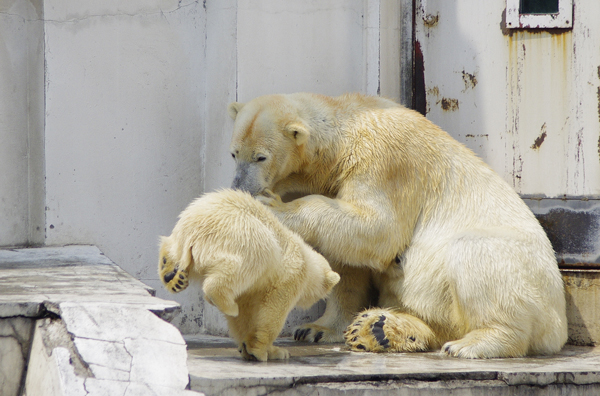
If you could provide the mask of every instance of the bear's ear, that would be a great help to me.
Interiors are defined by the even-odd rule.
[[[294,122],[287,125],[285,129],[295,140],[298,146],[305,144],[309,140],[310,133],[307,127],[304,123],[300,122]]]
[[[237,102],[234,102],[229,104],[227,109],[230,116],[233,120],[235,120],[239,111],[243,108],[245,104]]]

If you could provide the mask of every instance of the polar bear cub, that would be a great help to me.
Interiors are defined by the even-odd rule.
[[[310,247],[296,234],[282,225],[268,209],[246,192],[231,190],[222,190],[217,192],[208,193],[192,202],[181,214],[178,221],[169,237],[161,237],[158,271],[161,280],[170,292],[180,292],[188,286],[188,282],[195,279],[201,282],[205,299],[226,315],[230,334],[235,340],[244,359],[251,360],[285,359],[290,356],[287,350],[273,346],[273,342],[281,330],[288,314],[294,306],[307,308],[326,296],[339,281],[339,275],[332,271],[326,259]]]

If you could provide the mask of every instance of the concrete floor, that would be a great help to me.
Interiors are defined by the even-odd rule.
[[[188,363],[191,390],[200,391],[208,395],[268,395],[272,394],[299,395],[362,395],[366,394],[389,395],[568,395],[600,395],[600,347],[566,346],[559,355],[547,357],[532,357],[516,359],[499,359],[477,360],[451,358],[435,352],[398,354],[351,353],[343,344],[319,344],[297,343],[290,339],[279,339],[275,344],[289,349],[291,357],[288,361],[248,362],[241,359],[235,345],[230,339],[211,336],[184,336],[188,345]]]

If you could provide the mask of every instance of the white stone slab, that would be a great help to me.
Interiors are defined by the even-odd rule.
[[[127,349],[133,357],[130,381],[175,388],[184,389],[187,385],[189,381],[187,363],[187,353],[186,346],[179,344],[162,341],[153,341],[142,338],[135,339],[125,339],[125,345]]]
[[[74,341],[76,349],[87,364],[96,366],[119,371],[129,373],[132,361],[132,356],[125,348],[123,342],[117,342],[75,337]],[[95,369],[91,370],[96,374]]]
[[[164,321],[146,309],[132,306],[127,304],[103,303],[76,303],[66,302],[59,305],[60,315],[65,322],[68,330],[76,337],[107,341],[120,342],[127,338],[135,339],[140,338],[157,341],[164,341],[180,345],[186,345],[180,333],[175,327]]]
[[[19,316],[37,317],[44,309],[41,305],[47,301],[56,303],[65,301],[78,302],[116,302],[143,307],[159,313],[178,309],[178,303],[157,298],[150,294],[153,290],[128,274],[112,262],[94,246],[67,246],[63,247],[0,250],[0,317]]]

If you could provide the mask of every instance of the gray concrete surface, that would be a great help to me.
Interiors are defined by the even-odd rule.
[[[248,362],[241,359],[233,342],[226,338],[207,336],[185,336],[188,347],[188,365],[192,390],[201,391],[208,395],[362,395],[366,394],[389,395],[588,395],[600,395],[600,347],[566,346],[559,355],[509,359],[470,360],[447,357],[436,352],[405,354],[381,354],[349,352],[343,344],[322,344],[297,343],[287,338],[277,340],[276,345],[287,347],[291,354],[290,361]]]
[[[179,308],[178,303],[153,297],[149,288],[129,275],[103,255],[95,246],[68,246],[51,248],[0,250],[0,395],[5,396],[65,396],[69,395],[128,396],[199,394],[185,390],[189,381],[186,363],[186,345],[178,329],[158,316],[170,318]]]

